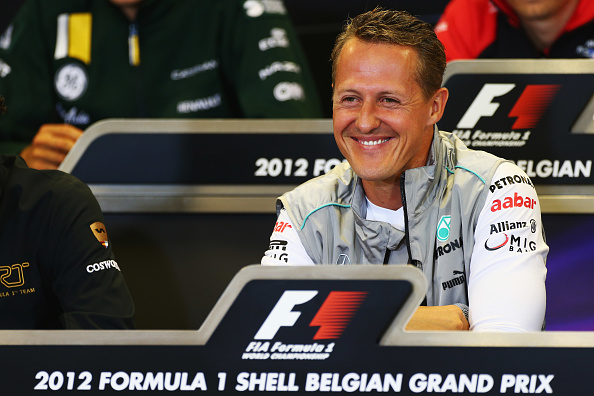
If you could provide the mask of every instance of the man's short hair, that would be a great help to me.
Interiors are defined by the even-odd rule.
[[[4,114],[6,111],[5,101],[4,97],[0,96],[0,115]]]
[[[334,83],[336,75],[337,60],[345,44],[349,39],[354,38],[367,42],[376,43],[384,43],[411,47],[416,50],[418,57],[416,79],[421,88],[426,99],[428,99],[441,87],[446,65],[445,48],[437,37],[431,25],[413,16],[405,11],[399,11],[385,10],[377,6],[374,10],[366,12],[350,19],[344,27],[342,32],[338,35],[331,55],[332,67],[332,82]]]

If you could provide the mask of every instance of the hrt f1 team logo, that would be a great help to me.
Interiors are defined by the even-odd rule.
[[[518,88],[516,84],[510,83],[485,83],[456,126],[454,133],[472,147],[521,147],[525,145],[531,133],[531,129],[536,127],[547,110],[561,86],[550,84],[534,84],[526,85],[515,103],[507,115],[511,119],[515,118],[510,130],[496,131],[484,131],[475,128],[481,119],[496,116],[505,95]]]
[[[355,291],[331,291],[309,324],[310,327],[319,327],[312,340],[317,342],[306,344],[287,344],[281,341],[272,341],[282,327],[293,327],[303,315],[298,307],[310,301],[320,293],[314,290],[286,290],[271,311],[254,336],[254,341],[249,343],[241,359],[276,360],[323,360],[329,357],[334,348],[335,342],[325,343],[320,340],[334,340],[339,339],[367,296],[367,292]]]

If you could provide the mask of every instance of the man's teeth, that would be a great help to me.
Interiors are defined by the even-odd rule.
[[[365,145],[377,145],[388,141],[390,139],[379,139],[381,140],[371,141],[362,141],[362,144]]]

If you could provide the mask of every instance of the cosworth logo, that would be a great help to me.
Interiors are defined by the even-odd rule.
[[[560,85],[527,85],[508,115],[508,117],[516,117],[516,120],[512,126],[512,129],[529,129],[535,127],[550,104],[560,87]],[[501,104],[493,100],[496,98],[505,95],[515,88],[517,84],[507,83],[488,83],[483,86],[481,90],[457,125],[457,128],[471,129],[475,127],[480,118],[493,116]]]
[[[280,341],[272,343],[268,341],[274,339],[281,328],[294,326],[301,317],[302,311],[294,310],[296,306],[307,303],[317,296],[319,292],[315,290],[289,290],[285,291],[254,336],[256,341],[249,343],[241,359],[256,359],[293,360],[297,359],[318,360],[323,360],[329,357],[334,347],[334,343],[326,344],[316,342],[309,344],[286,344]],[[309,326],[319,328],[312,340],[331,340],[340,338],[348,325],[369,293],[360,291],[331,291],[311,321]]]

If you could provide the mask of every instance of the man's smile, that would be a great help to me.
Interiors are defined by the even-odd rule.
[[[393,138],[383,138],[375,140],[361,140],[357,138],[352,138],[356,141],[362,144],[367,146],[378,145],[386,142],[392,139]]]

